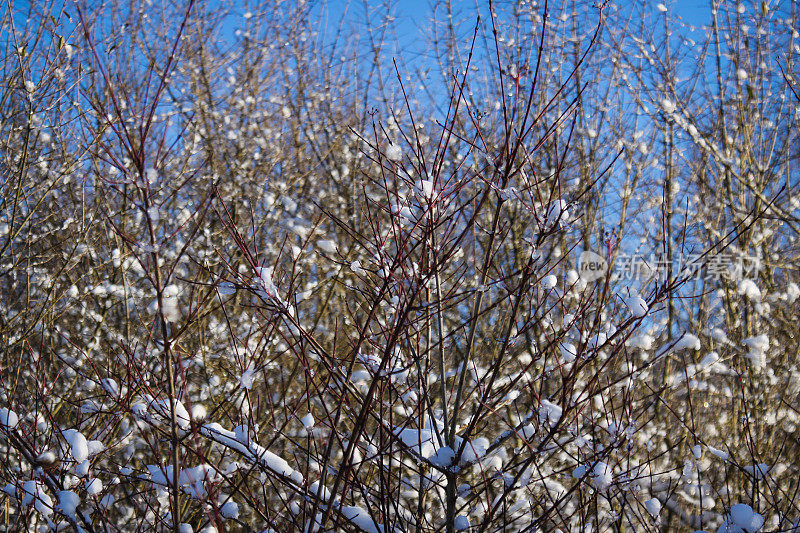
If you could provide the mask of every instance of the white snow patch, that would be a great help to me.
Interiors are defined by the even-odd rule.
[[[72,429],[63,430],[63,435],[70,447],[70,452],[74,460],[79,463],[85,461],[89,456],[88,442],[84,435],[76,430]]]
[[[561,356],[561,360],[562,364],[566,363],[570,363],[574,361],[577,357],[577,349],[574,344],[565,342],[561,344],[560,348]]]
[[[50,465],[56,462],[56,456],[54,452],[50,451],[45,451],[37,456],[36,463],[42,465]]]
[[[732,506],[729,514],[717,530],[717,533],[728,533],[733,532],[754,533],[760,530],[764,523],[764,518],[759,514],[754,512],[749,505],[740,503]]]
[[[625,303],[631,313],[633,317],[640,318],[646,316],[649,310],[648,306],[645,300],[638,296],[633,296],[625,299]]]
[[[33,504],[35,509],[41,514],[47,517],[53,514],[53,502],[49,495],[44,492],[42,482],[32,480],[28,480],[22,483],[23,498],[22,499],[22,505],[28,505]]]
[[[316,247],[326,254],[332,255],[337,252],[337,247],[335,242],[331,240],[321,239],[316,242]]]
[[[276,300],[280,303],[281,301],[277,287],[274,283],[272,278],[273,274],[273,267],[256,267],[257,283],[259,285],[261,290],[260,295]]]
[[[613,469],[606,463],[602,461],[598,461],[592,469],[591,478],[592,484],[599,490],[605,490],[613,483]]]
[[[191,408],[191,418],[196,421],[205,419],[207,415],[207,411],[205,407],[201,404],[194,403]]]
[[[237,503],[232,501],[228,501],[220,508],[220,512],[223,517],[227,519],[234,519],[238,518],[239,514],[239,507]]]
[[[440,443],[440,436],[443,436],[443,424],[437,420],[436,424],[440,427],[439,436],[431,426],[429,421],[428,426],[422,429],[394,427],[394,432],[403,444],[424,458],[429,460],[434,464],[443,468],[451,465],[455,455],[455,451],[461,448],[463,441],[461,437],[456,436],[454,444],[454,450]],[[487,438],[479,437],[471,441],[466,442],[461,457],[461,463],[471,464],[483,458],[486,454],[490,444]]]
[[[541,281],[541,285],[544,290],[550,290],[554,288],[557,284],[557,280],[556,276],[552,275],[548,275],[543,277]]]
[[[364,270],[361,264],[357,259],[356,261],[354,261],[350,264],[350,268],[353,272],[354,273],[359,276],[366,276],[367,274],[366,270]]]
[[[312,429],[315,424],[315,420],[312,414],[311,413],[307,413],[306,415],[302,417],[300,421],[303,425],[303,427],[307,430]]]
[[[562,199],[560,199],[553,202],[547,207],[544,218],[544,225],[549,228],[556,224],[560,227],[564,227],[568,222],[570,218],[570,214],[567,202]]]
[[[87,459],[77,464],[74,469],[75,471],[75,475],[79,477],[84,477],[88,475],[91,464],[89,460]]]
[[[452,465],[455,457],[455,451],[451,448],[447,446],[442,447],[437,449],[435,454],[430,458],[432,463],[437,466],[441,468],[446,468]]]
[[[162,294],[162,312],[165,320],[175,323],[180,319],[180,313],[178,296],[181,292],[179,287],[173,284],[165,287]]]
[[[749,338],[743,340],[742,343],[748,347],[749,351],[746,356],[753,366],[756,371],[762,370],[766,365],[766,352],[769,348],[770,344],[769,337],[765,334],[764,334]]]
[[[0,425],[2,428],[7,430],[14,429],[18,424],[19,419],[17,414],[9,409],[5,408],[0,408]]]
[[[417,193],[418,194],[429,200],[433,200],[435,193],[435,189],[434,182],[430,180],[419,180],[414,183],[414,188]]]
[[[800,296],[800,287],[794,282],[790,282],[787,287],[786,293],[785,293],[784,297],[789,304],[794,303]]]
[[[104,390],[112,397],[117,398],[120,396],[120,389],[118,383],[114,379],[110,378],[105,378],[101,380],[101,385]]]
[[[661,355],[685,349],[698,350],[701,348],[701,343],[697,336],[684,332],[678,340],[672,342],[660,350],[658,351]]]
[[[66,516],[74,520],[76,519],[76,512],[77,508],[80,504],[80,498],[76,493],[70,490],[63,490],[58,492],[59,503],[58,506],[59,510]]]
[[[749,466],[745,466],[744,470],[751,475],[757,480],[763,480],[770,470],[770,466],[765,463],[760,463]]]
[[[93,478],[87,483],[86,488],[87,495],[94,496],[100,493],[103,489],[103,485],[101,480],[97,478]]]
[[[762,293],[755,283],[755,282],[749,279],[743,279],[739,282],[738,289],[738,293],[743,296],[752,301],[756,302],[761,301],[762,297]]]
[[[111,508],[114,504],[115,502],[115,498],[112,493],[107,493],[100,501],[100,507],[107,509]]]
[[[389,161],[398,162],[402,161],[402,150],[397,142],[392,144],[388,145],[385,151],[385,156]]]
[[[645,333],[643,334],[635,335],[630,337],[626,342],[626,346],[634,349],[638,349],[646,351],[651,350],[655,339],[650,335]]]
[[[177,427],[187,431],[190,427],[190,421],[191,417],[183,404],[180,400],[174,400],[174,409]],[[149,404],[149,408],[155,412],[167,421],[171,419],[170,409],[168,400],[164,399],[152,399]]]
[[[729,457],[729,454],[723,450],[715,448],[715,447],[708,445],[707,447],[710,453],[715,456],[724,461],[727,461]]]
[[[239,382],[242,388],[249,390],[252,388],[254,380],[256,376],[256,370],[250,367],[248,367],[242,374],[239,379]]]
[[[290,478],[294,481],[298,483],[302,482],[302,475],[291,467],[287,461],[254,442],[243,443],[238,440],[235,432],[227,430],[217,423],[208,423],[200,426],[200,432],[205,436],[224,446],[237,451],[249,459],[262,465],[276,473]]]
[[[377,524],[372,519],[367,511],[362,508],[354,506],[342,506],[341,511],[342,515],[349,520],[352,524],[356,526],[366,533],[382,533],[383,528],[379,528]]]
[[[660,513],[662,505],[660,501],[656,498],[652,498],[644,502],[644,505],[649,514],[656,519]]]
[[[556,426],[562,415],[562,408],[556,404],[544,399],[543,398],[539,411],[539,419],[541,423],[548,425],[552,427]]]

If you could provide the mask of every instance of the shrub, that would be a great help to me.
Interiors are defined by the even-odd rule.
[[[396,11],[364,5],[363,26],[330,28],[340,5],[203,3],[179,5],[105,4],[6,6],[1,33],[5,47],[0,112],[2,139],[0,430],[4,528],[48,530],[525,531],[717,529],[721,531],[793,530],[797,519],[797,371],[796,192],[797,88],[792,72],[794,13],[759,5],[714,5],[700,45],[667,7],[546,5],[520,2],[460,13],[449,4],[432,5],[427,62],[415,63],[400,51],[389,61]]]

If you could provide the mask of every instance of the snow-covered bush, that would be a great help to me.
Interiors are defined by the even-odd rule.
[[[178,7],[88,3],[28,12],[9,6],[0,35],[7,51],[0,95],[0,340],[0,469],[4,528],[91,531],[380,531],[789,530],[798,523],[798,404],[797,169],[797,7],[716,4],[703,31],[693,33],[667,5],[544,6],[521,1],[456,14],[435,3],[424,53],[406,55],[383,33],[399,25],[394,8],[364,12],[367,30],[351,32],[353,20],[330,6],[301,2],[189,2]]]

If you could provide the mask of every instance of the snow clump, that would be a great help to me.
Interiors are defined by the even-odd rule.
[[[392,143],[386,148],[385,153],[386,158],[390,161],[397,162],[402,161],[402,151],[398,143]]]
[[[752,508],[748,505],[739,503],[732,506],[729,514],[717,530],[717,533],[755,533],[759,531],[764,523],[764,518],[759,514],[754,512]]]

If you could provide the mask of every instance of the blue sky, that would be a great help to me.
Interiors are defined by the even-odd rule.
[[[392,59],[397,60],[401,73],[418,72],[434,65],[429,57],[430,20],[434,3],[441,9],[444,3],[433,0],[320,0],[314,6],[315,10],[322,9],[322,13],[327,15],[324,20],[324,30],[331,38],[340,27],[345,30],[342,38],[357,35],[360,39],[364,39],[368,11],[372,11],[369,22],[372,27],[378,25],[383,19],[387,6],[395,17],[393,32],[385,37],[381,60],[383,66],[393,73]],[[649,23],[662,18],[660,9],[662,1],[667,8],[675,38],[690,37],[699,42],[704,41],[703,26],[709,25],[711,20],[711,0],[610,0],[622,15],[635,7],[638,13],[644,8],[652,17]],[[480,6],[484,27],[488,30],[488,0],[452,0],[451,4],[456,16],[465,22],[457,39],[464,47],[469,42],[472,32],[476,3]],[[565,0],[550,0],[549,5],[551,16],[560,15],[568,5],[571,10],[574,4]],[[577,0],[578,10],[593,6],[596,0]],[[656,23],[653,32],[663,32],[664,25]],[[539,0],[538,10],[543,11],[543,0]],[[692,28],[698,33],[692,36]],[[510,2],[499,1],[500,5]],[[362,40],[360,47],[366,46]],[[384,71],[384,79],[389,74]],[[443,20],[440,12],[438,19]]]
[[[418,27],[424,26],[431,12],[431,0],[392,0],[388,2],[396,16],[398,36],[401,40],[412,41],[421,37]],[[683,0],[671,1],[665,0],[664,3],[672,14],[677,14],[687,25],[701,26],[710,22],[710,1],[698,0]],[[320,5],[326,5],[330,15],[329,23],[334,27],[344,16],[346,20],[361,22],[365,4],[379,9],[384,3],[372,0],[331,0]],[[456,0],[451,3],[455,9],[474,10],[475,3],[471,1],[460,2]],[[549,5],[550,11],[559,11],[565,2],[552,1]],[[648,1],[649,6],[653,13],[659,12],[657,6],[663,2],[657,1]],[[627,5],[633,5],[633,0],[624,0],[615,3],[622,9]],[[480,4],[488,6],[488,2],[481,1]]]

